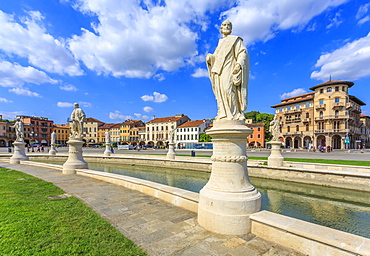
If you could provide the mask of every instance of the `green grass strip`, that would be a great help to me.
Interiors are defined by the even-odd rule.
[[[363,161],[347,160],[343,160],[323,159],[314,159],[294,158],[285,158],[284,161],[298,162],[315,163],[330,164],[341,165],[345,165],[364,166],[370,166],[370,161]],[[267,157],[248,157],[249,159],[256,160],[267,160]]]
[[[108,222],[81,201],[74,197],[52,200],[47,197],[66,193],[52,184],[21,172],[0,168],[0,255],[18,256],[37,255],[108,255],[148,255],[124,236]]]

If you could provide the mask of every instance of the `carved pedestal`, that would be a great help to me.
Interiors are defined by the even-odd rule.
[[[10,159],[10,164],[19,164],[21,160],[22,161],[28,161],[29,159],[25,152],[25,147],[26,143],[17,141],[13,143],[14,148],[14,152],[12,157]]]
[[[104,152],[104,156],[110,156],[111,154],[111,148],[110,143],[106,143],[106,147]]]
[[[166,156],[167,159],[175,159],[176,155],[176,153],[174,149],[175,147],[175,143],[169,143],[169,147],[168,152]]]
[[[52,144],[50,150],[49,151],[49,155],[56,155],[56,153],[55,144]]]
[[[277,166],[275,167],[283,166],[284,157],[282,156],[281,151],[281,142],[279,141],[270,141],[269,144],[271,144],[271,153],[269,157],[268,158],[268,166]]]
[[[214,127],[206,133],[212,137],[213,146],[212,167],[211,177],[208,182],[200,192],[198,211],[198,223],[206,229],[216,233],[235,235],[241,235],[250,232],[250,214],[254,213],[260,210],[261,206],[261,195],[250,182],[248,175],[247,166],[246,146],[247,138],[253,131],[245,125],[244,121],[234,120],[214,121]]]
[[[88,168],[88,164],[84,161],[82,153],[82,146],[84,142],[82,140],[78,139],[73,139],[69,138],[71,139],[66,143],[69,145],[69,155],[67,160],[63,165],[63,169],[62,173],[65,174],[73,174],[75,173],[75,169],[84,169]]]

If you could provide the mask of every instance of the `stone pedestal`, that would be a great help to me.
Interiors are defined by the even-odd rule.
[[[175,159],[176,155],[176,153],[174,149],[175,147],[175,143],[173,142],[174,143],[169,143],[169,148],[168,152],[166,156],[166,159]]]
[[[271,145],[271,153],[269,157],[268,158],[268,166],[274,166],[278,167],[283,166],[284,157],[282,156],[281,151],[281,147],[282,143],[279,141],[271,141],[267,143]]]
[[[201,226],[210,231],[217,233],[232,235],[242,235],[250,232],[250,215],[260,210],[261,206],[261,195],[250,182],[248,175],[247,166],[246,146],[247,138],[253,131],[245,125],[244,121],[240,120],[220,120],[214,122],[214,127],[206,133],[212,137],[213,146],[212,165],[212,170],[210,178],[208,182],[200,192],[198,211],[198,221]]]
[[[111,154],[111,148],[109,143],[106,143],[106,147],[104,152],[104,156],[110,156]]]
[[[82,153],[82,146],[84,142],[82,140],[78,139],[71,139],[70,137],[70,140],[66,142],[69,146],[69,155],[67,160],[63,165],[63,169],[62,173],[65,174],[73,174],[75,173],[75,169],[84,169],[88,168],[88,164],[84,161]]]
[[[19,164],[21,160],[22,161],[28,161],[29,159],[27,155],[26,157],[25,147],[26,143],[17,141],[13,143],[14,148],[14,152],[12,157],[10,159],[10,164]]]
[[[49,155],[56,155],[56,149],[54,144],[52,144],[50,150],[49,151]]]

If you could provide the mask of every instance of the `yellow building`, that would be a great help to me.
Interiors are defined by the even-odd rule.
[[[348,94],[349,89],[355,84],[353,82],[345,81],[329,81],[309,88],[314,92],[285,99],[280,103],[270,107],[275,108],[277,117],[281,125],[281,133],[282,139],[287,147],[296,148],[308,148],[329,147],[333,149],[358,148],[358,144],[362,144],[366,143],[363,132],[361,128],[364,124],[360,121],[361,107],[366,104],[356,97]]]
[[[98,128],[98,137],[97,142],[100,143],[105,143],[105,132],[111,132],[110,129],[117,124],[112,123],[110,124],[105,124],[107,123],[100,125]]]
[[[111,143],[112,141],[112,143],[116,142],[115,143],[119,144],[120,140],[120,127],[122,124],[123,123],[119,123],[117,124],[116,124],[110,128]]]
[[[133,141],[131,136],[130,135],[130,130],[135,127],[145,127],[145,124],[140,120],[128,120],[120,125],[120,140],[121,144],[128,145],[137,145],[138,143],[138,141]],[[131,137],[131,141],[130,138],[130,136]]]
[[[56,142],[54,143],[62,145],[67,145],[66,143],[69,139],[70,133],[69,128],[69,124],[65,124],[61,125],[57,124],[54,124],[54,128],[53,128],[56,134]]]
[[[94,118],[88,117],[90,118],[86,118],[83,125],[84,129],[84,138],[85,142],[89,145],[91,145],[99,143],[98,140],[98,128],[99,126],[104,124],[105,123]]]

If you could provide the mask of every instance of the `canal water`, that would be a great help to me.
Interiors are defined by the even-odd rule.
[[[258,190],[262,196],[262,209],[321,225],[329,227],[365,237],[370,238],[370,193],[358,191],[297,183],[252,177],[251,182]],[[89,162],[89,169],[105,172],[119,174],[147,180],[195,192],[199,192],[207,182],[211,173],[180,169],[118,164],[102,163],[97,163]]]

